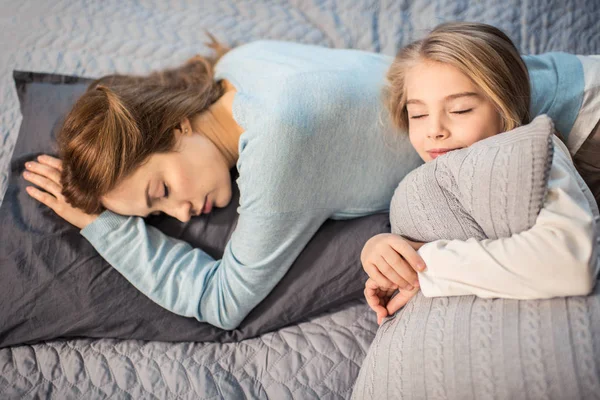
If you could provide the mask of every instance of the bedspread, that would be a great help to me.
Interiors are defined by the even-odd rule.
[[[585,54],[600,54],[600,36],[597,26],[600,15],[600,5],[597,1],[570,0],[567,7],[564,0],[485,0],[480,1],[440,0],[354,0],[251,0],[193,1],[189,0],[89,1],[78,0],[24,1],[0,0],[0,177],[0,203],[6,188],[8,165],[16,140],[21,119],[11,71],[15,69],[96,77],[108,73],[145,73],[153,69],[177,65],[196,53],[207,54],[205,28],[226,44],[235,45],[258,39],[288,40],[340,48],[355,48],[393,55],[402,46],[420,37],[440,22],[452,20],[471,20],[494,24],[508,33],[523,54],[557,50]],[[236,344],[174,343],[82,339],[12,347],[0,350],[0,398],[158,398],[162,399],[211,398],[349,398],[354,381],[377,327],[374,318],[364,303],[354,302],[342,308],[287,328]]]

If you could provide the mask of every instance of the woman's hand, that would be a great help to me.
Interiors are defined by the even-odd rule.
[[[396,296],[392,297],[396,289],[384,288],[380,287],[373,279],[369,278],[365,284],[364,294],[368,304],[377,314],[377,322],[380,326],[385,317],[392,315],[402,307],[407,304],[410,299],[419,291],[419,287],[412,290],[401,290]]]
[[[392,234],[379,234],[368,240],[363,249],[361,255],[361,261],[364,269],[371,279],[376,283],[378,287],[386,290],[397,289],[402,289],[410,291],[419,287],[418,275],[416,271],[423,271],[426,267],[423,260],[417,251],[424,243],[410,241],[398,235]]]
[[[62,193],[62,186],[60,182],[60,176],[62,169],[62,163],[59,159],[46,155],[38,156],[38,162],[30,161],[25,164],[27,171],[23,172],[23,177],[28,181],[42,188],[45,192],[30,186],[26,187],[27,192],[30,196],[49,207],[57,214],[68,222],[82,229],[97,218],[98,215],[88,214],[79,209],[68,204]]]

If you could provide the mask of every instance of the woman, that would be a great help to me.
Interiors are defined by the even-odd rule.
[[[46,158],[30,165],[27,179],[49,192],[28,189],[30,194],[79,228],[100,254],[135,286],[160,305],[180,315],[193,317],[225,329],[234,329],[280,280],[301,250],[326,218],[353,218],[387,210],[395,187],[405,174],[422,163],[405,136],[392,134],[394,129],[379,99],[391,57],[353,50],[337,50],[291,43],[262,41],[241,46],[225,54],[215,66],[214,76],[210,62],[197,58],[183,68],[145,77],[108,77],[91,86],[70,112],[59,138],[62,161]],[[221,260],[214,260],[203,252],[145,225],[143,217],[154,212],[164,212],[183,221],[230,202],[229,168],[237,166],[240,195],[239,220]],[[547,84],[547,73],[571,74],[572,64],[556,65],[532,57],[531,72],[534,87],[545,99],[554,95],[555,86]],[[533,107],[545,113],[556,111],[544,102]],[[562,104],[559,97],[552,107]]]
[[[532,299],[589,294],[594,287],[596,272],[595,252],[596,238],[594,217],[599,214],[593,196],[576,171],[565,145],[556,139],[546,200],[534,226],[527,231],[516,233],[509,238],[459,240],[455,237],[442,237],[427,244],[411,241],[395,234],[380,234],[369,240],[362,251],[363,267],[370,277],[365,286],[365,294],[380,323],[383,318],[394,313],[421,289],[425,296],[432,297],[476,294],[481,297],[500,297],[522,299]],[[527,68],[510,39],[494,26],[472,23],[451,23],[438,26],[425,38],[409,45],[400,51],[388,72],[389,85],[387,104],[395,125],[402,131],[407,132],[412,145],[425,163],[529,122],[530,88]],[[402,229],[394,221],[395,211],[392,200],[392,231]],[[563,126],[565,115],[556,115],[555,125]],[[399,296],[391,297],[397,288],[402,288]],[[459,190],[469,182],[457,182]],[[564,55],[556,54],[557,63]],[[586,134],[590,133],[593,121]]]

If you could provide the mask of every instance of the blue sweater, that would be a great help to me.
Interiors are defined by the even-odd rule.
[[[394,190],[404,175],[421,163],[406,136],[394,132],[381,101],[381,92],[392,57],[362,51],[334,49],[283,42],[260,41],[238,47],[226,54],[216,66],[216,79],[228,79],[237,89],[233,106],[234,119],[246,130],[239,139],[238,182],[240,193],[239,220],[221,260],[216,260],[185,242],[168,237],[138,217],[125,217],[106,211],[81,232],[104,258],[136,287],[161,306],[181,315],[195,318],[225,329],[234,329],[280,280],[309,240],[327,218],[346,219],[387,211]],[[584,71],[576,57],[562,54],[526,58],[534,88],[533,114],[546,113],[570,130],[581,103]]]

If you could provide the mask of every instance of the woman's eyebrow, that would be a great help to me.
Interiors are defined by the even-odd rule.
[[[145,195],[147,207],[150,208],[148,209],[152,208],[152,203],[149,194],[149,188],[150,182],[148,182],[148,183],[145,190]]]

